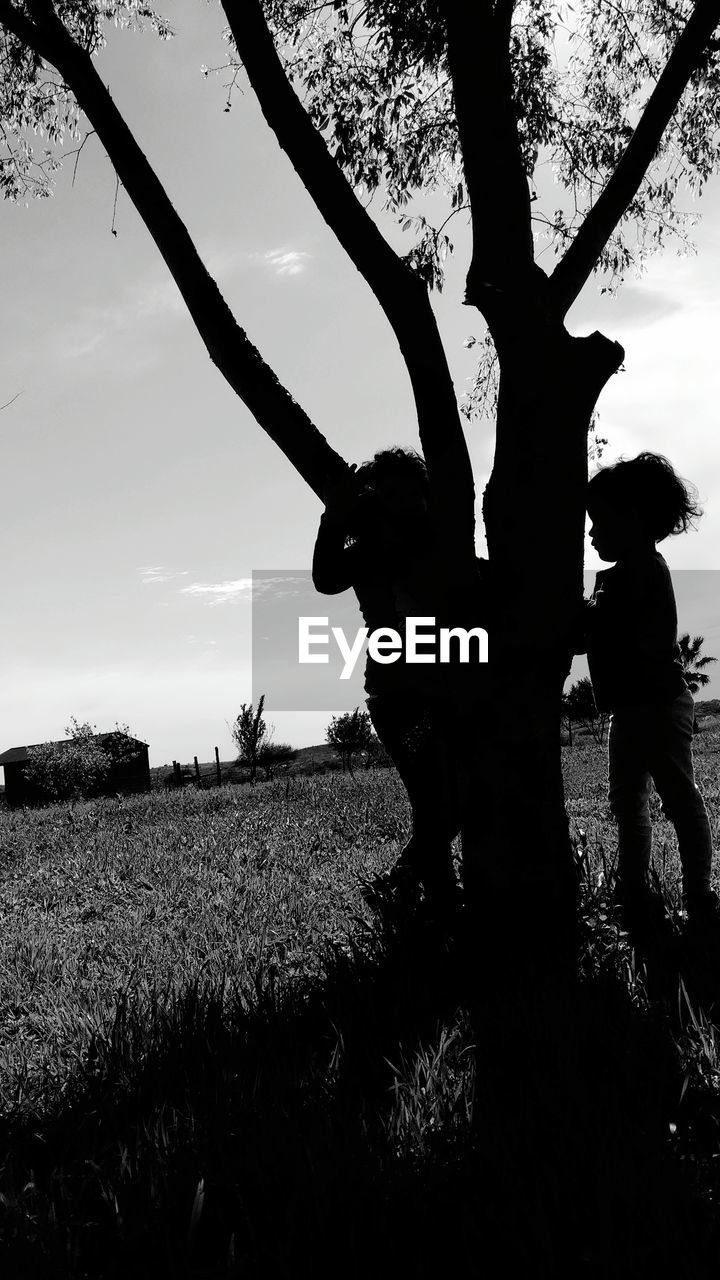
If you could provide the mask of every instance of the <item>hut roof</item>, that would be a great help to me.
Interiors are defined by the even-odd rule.
[[[0,755],[0,765],[25,763],[29,758],[29,754],[35,747],[51,745],[55,746],[68,745],[74,739],[66,739],[49,743],[35,744],[10,748]],[[97,741],[102,742],[117,735],[118,730],[109,732],[92,735]],[[140,746],[147,746],[149,744],[120,732],[120,736]]]

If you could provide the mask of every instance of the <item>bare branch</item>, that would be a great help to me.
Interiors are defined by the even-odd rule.
[[[120,187],[120,178],[118,174],[116,174],[116,182],[113,206],[113,213],[111,227],[111,234],[115,237],[117,237],[116,223],[117,205]]]
[[[696,0],[695,6],[649,98],[642,116],[615,170],[587,215],[576,236],[550,278],[550,294],[557,313],[564,316],[580,292],[593,270],[604,248],[639,189],[691,77],[700,67],[711,38],[720,20],[720,0]]]
[[[414,279],[365,210],[305,109],[285,74],[259,0],[223,0],[223,5],[237,49],[264,116],[329,226],[377,296],[392,323],[402,324],[399,302],[398,291],[420,293]]]
[[[8,401],[1,405],[0,406],[0,412],[7,408],[11,406],[23,393],[23,391],[19,392]]]
[[[444,538],[454,543],[456,559],[461,545],[468,554],[473,548],[474,513],[472,472],[451,375],[426,286],[394,252],[362,204],[291,85],[274,44],[259,0],[223,0],[223,5],[239,55],[265,117],[320,212],[377,298],[395,333],[409,373],[415,398],[421,442],[430,474]]]
[[[139,212],[177,284],[210,357],[256,419],[318,495],[323,495],[329,478],[342,474],[345,464],[278,379],[235,320],[218,287],[206,269],[185,226],[94,67],[91,56],[76,44],[46,0],[32,0],[33,12],[41,15],[33,23],[8,0],[0,0],[0,23],[59,71],[106,149],[118,177]]]
[[[80,156],[85,145],[90,137],[94,136],[95,130],[89,130],[86,133],[79,147],[66,153],[66,156],[75,155],[75,162],[73,168],[72,186],[74,187],[76,179]]]

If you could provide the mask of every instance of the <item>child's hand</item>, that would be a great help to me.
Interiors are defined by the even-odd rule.
[[[340,520],[347,516],[354,506],[359,496],[359,487],[356,464],[351,464],[340,480],[328,485],[323,495],[326,514],[335,520]]]

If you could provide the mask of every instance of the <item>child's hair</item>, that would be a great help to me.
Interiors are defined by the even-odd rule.
[[[429,480],[425,460],[414,450],[398,447],[392,447],[380,451],[358,468],[356,475],[360,495],[354,515],[350,519],[348,533],[352,541],[368,530],[362,512],[366,519],[378,487],[382,489],[384,481],[389,481],[401,486],[407,482],[412,487],[419,488],[429,504],[430,492]]]
[[[666,457],[650,452],[642,452],[635,459],[621,460],[596,472],[589,482],[587,506],[591,517],[595,502],[601,502],[618,512],[638,512],[654,541],[660,541],[669,536],[687,531],[702,514],[696,487],[678,475]]]
[[[416,451],[398,446],[379,451],[371,459],[360,466],[356,473],[361,485],[370,489],[382,484],[385,479],[400,483],[404,480],[414,481],[429,498],[429,482],[425,461]]]

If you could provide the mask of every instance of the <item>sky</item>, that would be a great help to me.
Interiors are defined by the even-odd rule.
[[[321,506],[213,367],[149,235],[121,190],[115,211],[115,173],[96,138],[90,137],[77,161],[67,161],[51,198],[25,206],[0,203],[4,287],[0,309],[0,404],[18,398],[0,413],[0,526],[4,616],[0,637],[0,749],[62,737],[72,716],[106,730],[120,722],[149,744],[151,764],[234,755],[229,728],[252,689],[250,584],[253,571],[307,571]],[[114,31],[98,65],[248,336],[339,452],[357,463],[387,444],[418,444],[409,383],[392,334],[366,286],[328,231],[268,129],[248,88],[224,111],[227,75],[204,77],[200,68],[224,63],[221,10],[192,0],[176,0],[166,9],[178,33],[173,41]],[[626,346],[625,370],[613,378],[599,401],[599,431],[610,440],[603,461],[648,448],[668,454],[679,471],[697,483],[706,512],[697,530],[661,547],[676,578],[681,629],[705,634],[707,652],[720,654],[720,622],[714,573],[720,570],[720,472],[718,335],[720,322],[720,183],[712,182],[701,202],[696,257],[661,256],[611,300],[590,281],[568,318],[572,333],[601,330]],[[469,387],[475,359],[463,340],[482,331],[477,314],[460,305],[469,238],[457,225],[445,291],[433,299],[459,395]],[[328,712],[274,712],[268,688],[265,714],[277,737],[298,746],[323,741]],[[466,426],[479,503],[492,463],[493,433],[489,422]],[[707,694],[720,696],[720,662]],[[600,567],[588,543],[586,567]]]

